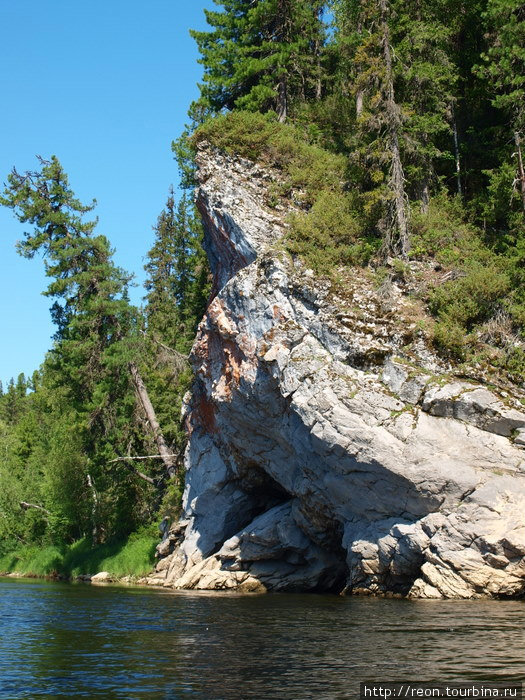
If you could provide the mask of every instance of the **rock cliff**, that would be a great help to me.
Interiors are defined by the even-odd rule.
[[[411,299],[394,283],[379,291],[367,271],[353,270],[343,293],[282,252],[279,242],[286,230],[286,211],[266,206],[268,186],[278,175],[246,160],[231,158],[203,145],[198,156],[200,170],[197,203],[205,224],[206,245],[214,276],[214,295],[200,327],[191,357],[197,378],[185,410],[189,434],[184,516],[158,548],[160,558],[153,581],[177,588],[208,589],[331,591],[353,593],[394,593],[425,598],[523,595],[525,589],[525,410],[513,394],[458,377],[429,349],[417,328]]]

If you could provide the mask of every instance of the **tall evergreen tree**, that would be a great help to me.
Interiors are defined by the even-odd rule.
[[[302,2],[294,0],[214,0],[223,11],[205,11],[207,20],[213,31],[191,31],[202,57],[200,61],[204,66],[204,83],[200,86],[201,98],[190,107],[190,114],[197,123],[207,115],[234,108],[263,111],[273,110],[277,112],[280,121],[285,121],[295,98],[309,94],[320,95],[320,48],[324,39],[324,29],[321,19],[324,2],[313,0]]]
[[[487,81],[494,106],[503,110],[507,116],[514,147],[515,169],[516,174],[509,186],[511,192],[513,187],[518,195],[523,216],[525,216],[525,160],[523,142],[525,131],[525,4],[519,0],[488,0],[487,8],[484,15],[489,39],[489,48],[482,56],[483,62],[477,70]]]
[[[137,504],[141,497],[125,469],[107,469],[107,462],[129,441],[134,405],[128,366],[130,358],[130,335],[136,323],[136,313],[129,303],[126,287],[130,277],[113,264],[111,250],[106,237],[92,235],[96,221],[84,221],[83,217],[94,207],[82,205],[74,195],[59,161],[54,157],[49,161],[41,160],[41,170],[20,174],[13,169],[0,202],[13,210],[19,221],[33,225],[18,245],[20,255],[30,258],[39,253],[43,253],[47,276],[52,279],[45,294],[53,299],[52,316],[57,328],[54,346],[46,362],[46,382],[49,388],[55,418],[49,437],[49,452],[56,455],[44,479],[53,512],[72,536],[82,534],[81,493],[90,504],[86,518],[93,524],[89,528],[98,537],[130,527],[132,503]],[[58,515],[72,498],[69,509]]]

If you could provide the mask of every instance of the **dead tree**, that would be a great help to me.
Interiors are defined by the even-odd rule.
[[[137,366],[132,362],[129,366],[134,387],[138,398],[143,409],[152,434],[157,446],[158,452],[170,479],[175,478],[177,473],[176,466],[176,455],[172,454],[167,445],[162,431],[157,419],[155,411],[150,399],[148,393]]]

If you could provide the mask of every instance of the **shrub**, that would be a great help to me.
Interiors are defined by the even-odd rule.
[[[476,324],[486,321],[493,315],[496,308],[503,300],[510,288],[509,276],[494,263],[489,266],[483,266],[478,263],[471,263],[464,274],[457,279],[447,282],[433,290],[430,297],[429,309],[441,319],[446,318],[452,323],[469,330]]]
[[[367,263],[375,249],[373,243],[360,237],[362,226],[354,209],[351,196],[327,191],[322,191],[308,213],[295,213],[290,218],[291,229],[285,240],[285,246],[289,252],[300,255],[310,267],[319,273],[328,274],[341,265],[361,265]]]
[[[265,114],[239,111],[221,115],[203,124],[193,135],[192,140],[194,146],[203,141],[207,141],[227,153],[249,159],[279,170],[284,175],[280,195],[287,196],[294,190],[302,190],[306,207],[316,202],[318,193],[322,190],[341,192],[345,177],[345,160],[343,156],[333,154],[318,146],[308,143],[303,132],[289,124],[280,124],[273,113]]]
[[[410,256],[414,259],[429,259],[436,260],[446,266],[452,266],[462,262],[467,258],[474,258],[483,257],[487,251],[483,246],[478,232],[475,228],[464,221],[464,210],[458,197],[451,198],[442,192],[430,201],[427,213],[423,213],[418,205],[411,213],[412,242]]]

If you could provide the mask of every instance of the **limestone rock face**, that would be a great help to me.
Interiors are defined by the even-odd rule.
[[[185,412],[189,433],[184,518],[160,547],[156,578],[175,588],[246,590],[325,590],[338,592],[397,593],[424,598],[522,595],[525,591],[525,414],[515,397],[498,395],[484,386],[455,379],[414,330],[408,297],[393,283],[386,303],[364,271],[355,271],[351,291],[343,298],[298,262],[293,262],[275,245],[286,231],[285,214],[265,206],[268,183],[277,176],[256,165],[203,148],[199,154],[200,178],[197,201],[206,226],[206,244],[215,278],[215,294],[201,323],[191,357],[197,377]]]

